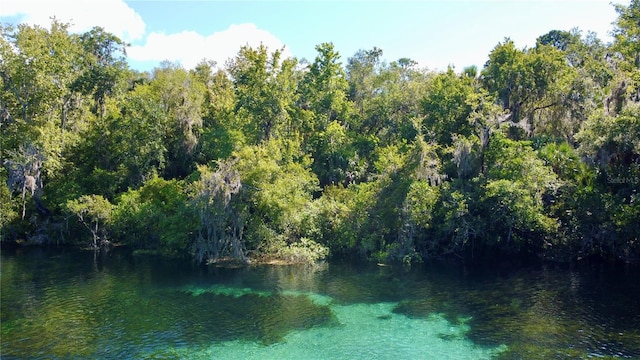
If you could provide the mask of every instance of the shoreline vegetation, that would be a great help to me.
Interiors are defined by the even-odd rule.
[[[96,249],[123,245],[135,251],[190,258],[207,264],[304,263],[330,258],[359,259],[381,264],[418,262],[443,257],[477,260],[516,257],[566,262],[595,258],[626,262],[640,262],[640,17],[640,1],[632,0],[628,6],[614,5],[619,16],[613,24],[611,44],[579,30],[552,30],[540,36],[533,48],[519,48],[508,38],[497,43],[484,66],[433,72],[406,58],[386,62],[381,49],[361,50],[344,61],[331,42],[318,44],[316,58],[308,63],[283,57],[280,50],[244,47],[224,65],[204,60],[192,70],[165,61],[149,73],[131,70],[126,61],[127,43],[98,27],[80,35],[68,32],[69,25],[53,19],[50,27],[0,25],[0,240],[3,245],[65,245]]]

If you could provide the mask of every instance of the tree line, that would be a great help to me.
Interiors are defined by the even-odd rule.
[[[53,19],[49,29],[25,24],[0,26],[0,162],[0,235],[3,244],[72,244],[95,249],[120,243],[139,251],[194,257],[197,261],[268,259],[309,262],[329,256],[409,263],[435,257],[481,258],[519,255],[566,261],[595,256],[633,261],[640,256],[640,3],[634,0],[627,6],[615,5],[618,16],[612,27],[613,41],[605,44],[592,33],[554,30],[538,37],[535,47],[519,48],[507,37],[493,48],[484,67],[429,72],[407,57],[387,63],[381,49],[360,50],[344,62],[332,43],[318,44],[313,62],[282,57],[282,51],[245,47],[223,65],[204,60],[191,71],[166,61],[150,72],[132,71],[126,61],[126,43],[99,27],[81,34],[69,33],[69,25]]]

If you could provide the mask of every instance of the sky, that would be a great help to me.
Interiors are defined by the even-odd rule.
[[[584,32],[593,31],[605,42],[612,41],[608,34],[617,15],[609,0],[333,0],[290,0],[234,1],[212,0],[187,1],[169,0],[0,0],[0,22],[13,24],[24,23],[49,27],[51,16],[72,24],[70,31],[85,32],[98,25],[130,44],[127,53],[129,66],[140,71],[151,70],[165,60],[176,62],[189,69],[204,59],[213,60],[220,66],[236,55],[242,45],[256,46],[262,43],[271,50],[284,49],[284,55],[313,61],[316,55],[315,46],[324,42],[332,42],[344,63],[359,50],[377,47],[383,50],[383,60],[390,62],[405,57],[417,61],[419,66],[431,70],[446,70],[449,65],[459,71],[472,64],[482,69],[492,48],[508,37],[520,48],[534,47],[536,38],[552,30],[567,30],[578,28]],[[628,6],[629,0],[613,1]]]

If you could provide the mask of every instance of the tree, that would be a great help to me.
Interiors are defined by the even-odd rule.
[[[106,114],[106,105],[107,97],[114,95],[121,88],[127,70],[126,55],[126,44],[116,36],[107,32],[102,27],[94,27],[88,32],[81,34],[79,38],[80,44],[84,50],[81,57],[82,61],[82,72],[71,85],[71,88],[86,95],[91,95],[94,101],[94,112],[98,117],[103,118]]]
[[[421,250],[421,256],[428,256],[434,252],[426,251],[425,243],[430,242],[435,243],[434,239],[428,239],[426,234],[428,230],[434,227],[434,214],[437,203],[440,198],[440,187],[436,186],[431,186],[426,180],[417,180],[410,185],[402,211],[400,216],[404,217],[402,226],[399,232],[398,243],[394,256],[403,260],[410,260],[411,256]],[[438,248],[435,252],[441,252]]]
[[[617,13],[618,17],[614,23],[613,35],[614,39],[613,49],[623,56],[623,62],[627,71],[635,69],[636,74],[640,66],[640,1],[636,0],[631,0],[628,6],[620,4],[614,5]]]
[[[422,101],[426,95],[430,76],[421,70],[415,69],[415,61],[404,58],[387,65],[380,64],[367,82],[367,95],[362,101],[362,113],[353,120],[350,129],[354,132],[354,136],[364,138],[358,142],[366,144],[367,137],[374,138],[367,142],[376,141],[381,146],[389,145],[403,140],[412,141],[420,130],[424,115]],[[368,156],[368,153],[359,149],[362,156]]]
[[[323,131],[330,122],[335,120],[344,123],[348,120],[350,108],[347,98],[347,91],[349,87],[344,71],[339,61],[340,56],[332,43],[323,43],[316,46],[317,55],[314,62],[309,66],[299,86],[300,96],[298,105],[302,110],[311,112],[311,122],[308,136],[318,131]]]
[[[167,151],[165,173],[168,178],[183,178],[194,170],[192,163],[199,136],[201,132],[203,123],[202,116],[202,107],[205,99],[206,89],[203,83],[198,81],[195,76],[175,64],[163,63],[161,67],[154,69],[153,76],[149,86],[150,93],[149,98],[156,102],[162,114],[158,119],[162,122],[156,125],[162,129],[164,141]]]
[[[352,149],[345,127],[336,121],[332,121],[325,130],[318,134],[318,149],[314,157],[316,173],[323,185],[327,184],[348,183],[347,178],[352,176],[349,172],[349,161],[355,152]]]
[[[2,116],[2,129],[3,135],[0,139],[0,150],[17,152],[19,148],[32,147],[38,149],[42,158],[41,171],[44,176],[56,177],[61,169],[65,147],[73,137],[66,127],[68,114],[73,106],[73,96],[69,88],[79,71],[78,61],[80,50],[77,39],[67,32],[68,24],[61,23],[54,19],[49,30],[36,26],[19,25],[17,28],[0,26],[1,35],[0,42],[0,76],[1,85],[0,100]]]
[[[364,101],[374,96],[376,90],[374,80],[379,70],[381,58],[383,53],[382,49],[375,47],[370,50],[360,50],[350,58],[348,59],[346,67],[346,74],[349,87],[349,99],[353,101],[356,108],[359,112],[361,116],[364,116]]]
[[[487,151],[488,170],[481,207],[485,217],[489,222],[489,228],[487,232],[490,240],[507,251],[520,251],[525,249],[529,250],[540,251],[545,244],[545,239],[557,230],[557,221],[547,215],[545,199],[555,192],[559,185],[556,175],[538,157],[528,142],[508,140],[502,133],[495,133]]]
[[[495,97],[491,95],[485,89],[481,89],[473,94],[466,100],[473,110],[469,115],[468,122],[474,127],[474,134],[467,139],[471,142],[479,145],[478,153],[480,170],[484,176],[486,173],[486,169],[485,154],[491,142],[492,135],[504,125],[515,126],[519,125],[510,121],[511,117],[501,106],[495,103]],[[459,161],[465,159],[470,159],[471,151],[474,147],[468,147],[463,144],[456,144],[456,148],[454,151],[454,161],[459,170],[460,166]],[[464,142],[464,137],[459,139]],[[459,152],[458,156],[455,152]]]
[[[483,83],[490,93],[495,94],[498,101],[511,116],[511,121],[515,123],[524,122],[528,134],[535,134],[537,122],[535,116],[539,111],[560,105],[559,99],[568,91],[567,85],[571,83],[567,78],[570,69],[561,51],[554,47],[547,45],[540,45],[530,50],[522,50],[516,49],[514,42],[507,38],[504,43],[500,43],[489,53],[489,60],[482,72]]]
[[[446,146],[451,145],[456,134],[464,136],[468,136],[472,133],[473,129],[469,124],[468,119],[473,109],[469,101],[470,96],[475,92],[474,85],[474,79],[467,76],[458,76],[451,67],[446,72],[435,75],[429,82],[427,93],[422,102],[423,111],[425,115],[422,129],[424,133],[429,139],[437,142],[441,145]]]
[[[237,100],[233,81],[229,78],[223,69],[212,73],[211,64],[199,64],[195,77],[206,86],[206,94],[202,112],[203,125],[202,134],[199,140],[196,159],[200,164],[219,160],[229,157],[233,151],[243,146],[247,142],[241,121],[235,115],[236,104]]]
[[[585,122],[584,127],[575,137],[580,142],[579,152],[598,167],[603,175],[605,175],[610,186],[617,188],[624,192],[635,191],[634,184],[639,181],[640,173],[640,106],[636,104],[629,104],[621,110],[620,114],[615,116],[607,115],[603,111],[595,112],[591,118]]]
[[[339,168],[327,169],[327,154],[323,153],[329,145],[325,142],[332,140],[327,135],[328,127],[334,122],[348,130],[349,121],[352,111],[351,103],[347,99],[348,83],[343,70],[339,61],[340,56],[331,43],[325,43],[315,46],[318,54],[313,62],[306,71],[299,85],[299,96],[298,105],[300,109],[298,116],[305,120],[305,128],[302,132],[303,143],[314,158],[313,171],[320,176],[321,185],[326,185],[332,182],[339,182],[345,179],[333,178],[320,175],[332,173],[346,174],[348,161],[344,162]],[[334,125],[332,130],[338,130]]]
[[[412,233],[414,240],[415,250],[423,259],[428,258],[453,255],[461,258],[468,255],[475,256],[475,248],[483,246],[485,238],[485,227],[488,221],[485,220],[482,213],[478,214],[478,198],[482,192],[478,183],[464,184],[457,180],[452,180],[437,186],[432,186],[422,180],[413,183],[407,195],[406,211],[408,215],[408,221],[404,224],[405,232]]]
[[[79,221],[92,233],[92,241],[90,245],[91,249],[98,249],[102,247],[111,245],[107,237],[108,231],[108,226],[111,220],[113,206],[110,202],[100,195],[95,195],[84,195],[77,199],[68,201],[66,205],[68,211],[77,216]]]
[[[42,176],[41,172],[44,158],[40,150],[30,144],[25,147],[20,147],[17,152],[9,152],[8,157],[5,162],[8,174],[7,184],[10,190],[20,192],[22,204],[22,219],[24,219],[26,214],[26,199],[27,192],[35,201],[41,211],[48,211],[43,206],[40,201],[42,194]]]
[[[537,38],[537,44],[545,45],[549,45],[561,51],[567,51],[571,45],[579,41],[579,35],[574,32],[571,32],[559,30],[551,30],[551,31]]]
[[[194,194],[193,203],[198,212],[200,223],[197,236],[192,246],[192,254],[198,262],[214,262],[228,258],[241,261],[247,261],[246,250],[243,242],[244,220],[241,213],[236,209],[237,198],[242,189],[242,185],[239,174],[232,160],[219,162],[217,171],[211,171],[207,166],[199,166],[200,179],[194,185]]]
[[[166,128],[169,122],[168,115],[150,84],[140,84],[126,94],[119,104],[120,108],[118,112],[109,113],[102,121],[94,123],[86,132],[83,141],[72,151],[78,167],[78,183],[88,192],[102,195],[114,200],[117,193],[124,191],[129,187],[136,188],[163,171],[166,165],[168,132]]]
[[[0,242],[11,240],[11,235],[16,235],[9,230],[12,224],[20,218],[19,214],[15,209],[14,200],[8,186],[0,186]],[[5,168],[0,168],[0,183],[7,183],[7,174]]]
[[[563,76],[556,78],[557,84],[553,86],[549,99],[553,105],[539,110],[535,116],[536,124],[535,128],[538,133],[572,142],[574,134],[578,132],[583,121],[602,103],[606,88],[613,76],[613,70],[606,58],[608,51],[595,34],[590,32],[583,39],[579,30],[574,29],[569,32],[565,31],[553,30],[537,39],[536,49],[541,51],[550,46],[561,51],[568,65],[563,72]]]
[[[69,92],[69,86],[78,72],[77,62],[80,51],[78,41],[71,37],[67,30],[69,25],[60,22],[54,19],[49,30],[36,26],[20,25],[16,28],[1,26],[2,36],[0,51],[3,59],[0,63],[0,76],[3,86],[2,101],[4,106],[12,115],[13,120],[20,119],[24,125],[40,125],[44,122],[59,120],[56,116],[61,111],[64,100]]]
[[[99,33],[76,35],[68,33],[69,25],[53,19],[48,29],[37,26],[20,25],[16,27],[2,27],[2,37],[0,41],[0,79],[2,86],[0,97],[3,135],[0,140],[2,162],[10,175],[11,187],[21,187],[23,219],[26,214],[26,195],[31,194],[36,210],[30,218],[34,225],[32,230],[41,233],[46,231],[45,227],[57,228],[61,227],[58,216],[68,200],[86,192],[77,191],[77,172],[75,150],[94,121],[94,117],[89,110],[89,91],[79,88],[78,84],[91,82],[98,83],[102,77],[84,81],[84,77],[94,67],[87,59],[95,55],[87,42]],[[106,38],[114,36],[102,31],[99,35]],[[72,190],[67,193],[58,189]]]
[[[241,149],[234,154],[242,181],[245,186],[243,216],[246,220],[246,241],[248,248],[266,256],[276,256],[295,257],[293,250],[307,251],[320,250],[310,238],[306,221],[314,191],[318,191],[318,179],[310,169],[311,159],[300,152],[300,144],[291,140],[273,139],[259,145],[249,146]]]
[[[614,37],[614,42],[611,47],[614,54],[611,59],[617,71],[617,81],[611,89],[611,94],[606,101],[606,105],[610,110],[610,114],[614,115],[619,112],[628,101],[636,102],[640,102],[640,45],[637,44],[640,42],[640,1],[636,0],[631,0],[627,7],[619,4],[615,5],[615,9],[618,14],[617,20],[613,23],[614,28],[612,33]]]
[[[269,139],[277,135],[286,135],[285,129],[290,131],[292,125],[290,115],[295,98],[295,92],[294,69],[297,64],[296,59],[286,59],[281,62],[282,50],[273,51],[270,57],[266,47],[262,44],[257,50],[244,46],[239,52],[236,58],[227,64],[228,71],[233,80],[237,101],[235,110],[236,114],[245,125],[244,132],[252,137],[252,143],[258,143]]]
[[[126,192],[119,194],[112,218],[112,236],[120,242],[134,248],[179,257],[188,255],[198,223],[198,217],[190,203],[185,184],[181,181],[175,180],[166,180],[156,177],[149,180],[139,189],[130,189]]]
[[[476,67],[428,73],[407,57],[386,64],[381,49],[360,50],[343,64],[333,43],[319,43],[313,63],[283,58],[283,50],[269,51],[265,46],[243,47],[223,68],[205,59],[191,71],[166,61],[146,74],[128,70],[125,42],[97,26],[84,34],[69,34],[69,25],[53,20],[49,28],[25,25],[0,27],[0,187],[2,239],[51,239],[90,230],[92,248],[117,240],[137,248],[171,254],[191,253],[198,261],[246,260],[249,254],[297,261],[318,259],[326,255],[355,256],[382,261],[416,261],[422,257],[473,254],[480,251],[613,256],[630,259],[640,252],[637,229],[639,160],[640,46],[640,0],[632,0],[628,6],[617,5],[613,44],[604,44],[592,33],[552,30],[538,38],[534,47],[519,49],[509,38],[496,45],[481,72]],[[65,222],[65,213],[79,217],[79,224]]]
[[[549,235],[555,228],[553,219],[549,218],[543,214],[541,204],[531,194],[524,183],[503,179],[487,182],[483,199],[484,205],[489,213],[491,221],[490,230],[493,235],[490,243],[496,244],[509,252],[530,248],[537,250],[541,250],[540,244],[530,245],[527,240],[534,238],[534,234]]]

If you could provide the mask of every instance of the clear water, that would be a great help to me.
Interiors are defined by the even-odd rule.
[[[491,359],[640,358],[640,268],[620,265],[585,265],[569,267],[547,265],[474,267],[447,263],[432,263],[410,268],[331,263],[311,266],[259,266],[233,269],[197,266],[192,263],[150,256],[134,256],[121,249],[102,254],[64,250],[3,251],[1,261],[1,359],[312,359]]]

